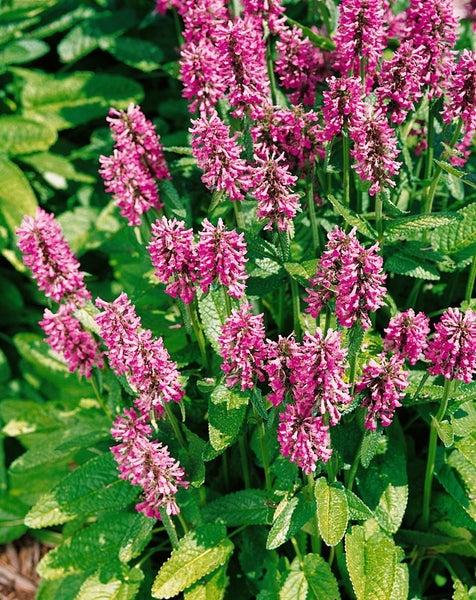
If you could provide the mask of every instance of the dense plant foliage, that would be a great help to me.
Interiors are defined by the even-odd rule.
[[[5,543],[28,533],[53,546],[39,564],[39,599],[150,598],[294,600],[345,598],[389,600],[474,597],[476,499],[476,315],[473,291],[476,274],[476,215],[473,137],[476,131],[476,78],[472,3],[458,8],[448,0],[270,2],[206,0],[13,0],[0,2],[1,85],[0,143],[0,422],[0,542]]]

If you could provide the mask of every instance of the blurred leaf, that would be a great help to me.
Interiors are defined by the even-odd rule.
[[[5,544],[21,536],[27,531],[27,527],[24,522],[25,515],[28,511],[28,506],[15,497],[9,495],[0,497],[0,544]]]
[[[21,160],[32,167],[45,178],[46,181],[56,189],[67,189],[67,180],[79,182],[89,183],[97,181],[93,176],[77,171],[73,163],[65,157],[61,155],[48,152],[38,152],[29,156],[22,156]]]
[[[18,227],[26,214],[34,215],[38,206],[35,195],[27,179],[17,165],[10,161],[5,157],[0,155],[0,210],[6,223],[12,232]]]
[[[3,150],[11,155],[15,155],[28,154],[48,149],[56,141],[57,137],[56,131],[47,124],[15,115],[6,115],[0,117],[0,143]]]
[[[293,26],[295,26],[302,31],[303,35],[309,39],[313,44],[313,45],[326,51],[331,51],[335,49],[335,44],[330,38],[322,36],[317,34],[310,28],[288,17],[287,16],[287,21]]]
[[[20,64],[32,61],[43,56],[49,52],[50,48],[48,44],[40,40],[30,38],[24,39],[14,40],[1,50],[0,57],[0,66],[11,64]]]
[[[150,72],[159,69],[164,59],[164,53],[155,43],[137,38],[122,36],[115,39],[109,39],[107,38],[100,42],[101,49],[106,50],[118,60],[143,72]]]

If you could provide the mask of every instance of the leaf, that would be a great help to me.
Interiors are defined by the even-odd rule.
[[[476,430],[476,406],[472,400],[468,400],[458,405],[452,411],[450,408],[451,416],[451,422],[455,436],[465,437]]]
[[[93,599],[100,600],[132,600],[137,597],[141,583],[144,578],[144,574],[139,567],[133,567],[125,572],[121,573],[122,577],[116,577],[106,582],[102,581],[99,573],[95,573],[87,578],[82,585],[78,593],[75,597],[75,600],[89,600]]]
[[[206,521],[213,522],[219,522],[229,527],[237,527],[243,525],[253,525],[266,524],[270,523],[269,508],[268,504],[269,500],[269,495],[263,490],[256,490],[248,489],[232,493],[217,499],[205,506],[202,512]]]
[[[32,167],[45,178],[48,183],[57,189],[67,189],[67,180],[87,183],[95,183],[95,178],[85,173],[77,171],[72,163],[68,159],[61,155],[48,152],[38,152],[30,156],[22,156],[21,160]]]
[[[224,297],[221,289],[214,290],[212,289],[206,294],[198,294],[198,307],[200,316],[204,329],[205,334],[214,349],[218,354],[220,348],[218,341],[223,326],[227,317],[227,311]]]
[[[316,482],[314,490],[316,500],[318,525],[321,536],[325,543],[329,546],[335,546],[342,538],[346,532],[349,516],[349,509],[347,501],[347,497],[343,486],[336,484],[329,484],[325,478],[321,477]]]
[[[476,203],[472,203],[456,212],[462,219],[439,228],[432,232],[430,239],[433,246],[441,252],[450,255],[454,254],[468,247],[476,241]]]
[[[329,565],[322,557],[316,554],[308,554],[302,559],[302,565],[297,557],[293,561],[287,576],[282,587],[281,587],[279,596],[281,600],[340,600],[340,596],[337,583]]]
[[[303,571],[300,566],[299,559],[296,557],[293,561],[290,569],[282,587],[281,587],[279,595],[280,600],[307,600],[308,596],[308,590],[309,588],[307,580]]]
[[[335,45],[333,41],[329,38],[316,34],[312,29],[294,20],[287,16],[287,21],[293,26],[295,26],[302,31],[303,35],[309,39],[315,46],[323,50],[327,51],[331,51],[335,49]]]
[[[317,259],[307,261],[303,262],[291,262],[285,263],[284,267],[291,277],[300,283],[304,287],[309,286],[309,279],[315,275],[318,261]]]
[[[19,64],[29,62],[41,57],[48,53],[50,49],[49,45],[45,42],[40,40],[30,38],[28,39],[19,39],[11,42],[1,50],[1,61],[4,65],[13,64]]]
[[[355,227],[359,233],[376,242],[378,236],[376,231],[368,222],[353,211],[345,206],[333,196],[329,194],[328,198],[334,208],[344,219],[351,227]]]
[[[476,479],[465,479],[468,474],[473,477],[475,469],[464,457],[457,449],[453,450],[448,456],[442,448],[437,448],[437,452],[435,464],[435,475],[440,483],[453,498],[470,516],[476,522]],[[462,476],[463,482],[456,475],[457,471]]]
[[[382,429],[377,429],[374,431],[370,430],[366,430],[362,441],[360,461],[363,467],[366,469],[368,468],[378,449],[379,444],[382,438]]]
[[[219,452],[223,451],[236,440],[244,420],[249,399],[249,394],[232,390],[222,384],[215,388],[210,397],[209,404],[208,418],[209,424],[209,436],[211,445],[215,451]]]
[[[160,47],[150,41],[130,37],[122,36],[115,39],[107,39],[100,43],[101,49],[107,51],[118,60],[143,72],[151,72],[160,68],[164,60],[164,54]]]
[[[435,417],[431,416],[432,423],[436,430],[440,439],[443,443],[445,447],[452,447],[454,440],[454,434],[452,424],[447,420],[438,421]]]
[[[225,536],[226,532],[224,526],[208,524],[187,533],[179,542],[178,548],[173,550],[171,556],[162,566],[157,575],[152,587],[152,598],[171,598],[183,591],[227,562],[233,550],[233,543]]]
[[[416,233],[444,226],[445,225],[452,224],[463,219],[462,215],[458,213],[431,213],[422,215],[413,215],[394,220],[391,224],[386,227],[385,232],[387,238],[390,239],[401,237],[408,237]]]
[[[366,522],[363,526],[357,525],[352,527],[350,532],[345,536],[345,550],[347,566],[357,600],[406,600],[407,596],[395,595],[396,590],[402,589],[402,577],[408,579],[408,572],[402,573],[401,568],[407,569],[403,565],[399,565],[400,552],[391,538],[371,525],[371,522]]]
[[[20,169],[12,162],[6,158],[0,156],[0,209],[6,224],[12,232],[21,224],[23,217],[27,214],[34,215],[38,206],[35,195],[27,179]]]
[[[302,492],[297,495],[290,498],[285,498],[281,501],[276,510],[273,517],[273,523],[268,535],[266,546],[268,550],[277,548],[283,544],[300,530],[316,513],[316,504],[314,498],[310,500],[305,497]]]
[[[366,520],[374,516],[372,511],[368,507],[356,494],[349,490],[345,489],[349,511],[349,519],[354,520]]]
[[[51,75],[20,68],[14,68],[10,70],[14,73],[23,109],[23,113],[26,118],[32,118],[46,123],[58,130],[67,129],[90,121],[96,118],[105,118],[111,106],[120,109],[126,109],[131,102],[140,102],[144,94],[142,87],[134,80],[118,75],[78,71],[70,75]]]
[[[47,124],[19,116],[13,115],[0,116],[0,143],[3,150],[11,155],[16,155],[27,154],[48,149],[57,139],[56,131]]]
[[[382,528],[389,532],[394,533],[399,529],[405,512],[408,499],[408,488],[406,468],[406,456],[404,436],[399,425],[395,422],[385,429],[388,433],[387,444],[383,453],[377,453],[370,465],[369,468],[360,472],[358,484],[361,497],[366,504],[374,513],[375,517]]]
[[[5,544],[22,536],[27,530],[27,528],[24,522],[24,517],[28,510],[28,506],[22,502],[16,497],[9,495],[0,496],[0,544]]]
[[[223,598],[229,581],[224,567],[220,567],[211,574],[203,578],[184,591],[184,600],[222,600]]]
[[[384,269],[389,272],[416,278],[428,280],[438,280],[440,276],[438,268],[432,261],[434,257],[431,253],[422,249],[417,243],[408,242],[404,245],[401,245],[399,250],[394,251],[385,261]]]
[[[122,508],[133,502],[137,494],[137,490],[127,482],[120,479],[117,470],[117,465],[111,453],[105,453],[90,460],[76,469],[36,503],[25,517],[25,523],[32,528],[41,528],[61,524],[79,517],[104,511],[111,512]]]

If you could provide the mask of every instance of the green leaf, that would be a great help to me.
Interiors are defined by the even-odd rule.
[[[301,564],[298,558],[295,558],[291,565],[290,569],[282,587],[281,587],[279,596],[281,600],[340,600],[340,596],[337,582],[328,563],[320,556],[316,554],[307,554],[303,559]]]
[[[223,526],[207,524],[187,533],[179,542],[178,548],[173,550],[171,556],[162,566],[157,575],[152,587],[152,597],[162,599],[171,598],[190,587],[202,578],[208,575],[227,562],[233,550],[233,543],[225,537],[226,532]]]
[[[244,420],[249,399],[249,394],[232,390],[222,384],[215,388],[210,397],[209,404],[208,418],[209,424],[209,436],[211,445],[216,452],[222,452],[236,440]]]
[[[390,239],[401,237],[408,237],[426,230],[437,228],[460,221],[464,218],[458,213],[431,213],[422,215],[413,215],[394,220],[391,224],[386,227],[385,232],[386,236]]]
[[[404,580],[408,581],[408,573],[405,566],[399,564],[401,553],[391,538],[382,532],[370,522],[366,522],[363,526],[353,526],[350,532],[346,535],[345,542],[346,563],[357,600],[406,600],[407,596],[400,595],[404,589]]]
[[[268,535],[266,546],[267,549],[275,549],[283,544],[300,530],[316,513],[316,506],[315,499],[310,500],[305,497],[303,493],[299,494],[290,498],[284,498],[279,504],[273,516],[273,523]]]
[[[218,353],[220,349],[218,341],[223,326],[227,317],[227,311],[222,289],[212,290],[205,294],[198,294],[198,307],[201,320],[203,324],[205,334],[212,346],[214,350]]]
[[[433,246],[443,253],[450,255],[457,253],[471,245],[476,241],[476,203],[472,203],[456,212],[462,219],[439,228],[432,232],[430,239]]]
[[[220,567],[209,575],[202,578],[188,589],[184,591],[184,600],[223,600],[228,583],[228,579],[225,567]]]
[[[95,573],[87,578],[82,585],[78,593],[75,597],[75,600],[90,600],[93,598],[103,600],[132,600],[136,597],[143,579],[144,575],[140,568],[134,567],[121,572],[121,577],[115,577],[106,582],[102,581],[99,573]]]
[[[408,499],[408,487],[406,469],[406,456],[404,436],[399,425],[395,422],[387,428],[388,438],[384,439],[387,443],[383,453],[377,453],[368,469],[360,471],[358,483],[360,494],[363,500],[374,513],[375,517],[382,528],[387,531],[393,533],[399,529],[405,512]]]
[[[344,219],[351,227],[355,227],[359,233],[376,242],[378,236],[376,230],[364,219],[359,215],[339,202],[333,195],[329,195],[328,198],[334,208]]]
[[[27,179],[20,169],[15,164],[4,157],[0,157],[0,209],[6,224],[12,232],[20,225],[25,214],[34,215],[38,206],[35,195]]]
[[[8,65],[9,64],[19,64],[29,62],[41,57],[48,53],[50,49],[49,45],[45,42],[40,40],[30,38],[28,39],[19,39],[11,42],[1,50],[1,60],[0,64]]]
[[[144,94],[142,87],[134,80],[118,75],[78,71],[70,75],[51,75],[19,68],[10,69],[14,73],[25,117],[43,121],[58,130],[67,129],[90,121],[96,118],[105,118],[111,106],[120,109],[126,109],[131,102],[140,102]]]
[[[298,557],[296,557],[293,561],[287,576],[282,587],[281,587],[279,595],[280,600],[307,600],[309,586],[304,572],[301,568]]]
[[[464,437],[476,430],[476,407],[473,400],[468,400],[454,407],[451,411],[451,423],[453,427],[454,434],[457,436]]]
[[[453,586],[454,592],[451,600],[474,600],[475,595],[476,591],[476,587],[472,586],[470,590],[468,590],[467,586],[463,584],[460,580],[453,576]]]
[[[102,49],[107,51],[118,60],[143,72],[151,72],[159,69],[164,60],[164,53],[155,43],[137,38],[122,36],[116,39],[106,39],[100,45]]]
[[[432,423],[436,430],[440,439],[445,447],[452,447],[454,440],[454,434],[452,424],[447,420],[439,421],[432,416]]]
[[[106,453],[90,460],[76,469],[36,503],[25,517],[25,523],[32,528],[41,528],[60,524],[85,515],[97,513],[101,511],[113,511],[124,507],[133,502],[137,494],[137,490],[127,482],[119,479],[116,463],[111,453]]]
[[[324,542],[329,546],[335,546],[342,538],[346,532],[349,516],[349,509],[347,501],[347,497],[343,486],[335,483],[329,484],[325,478],[321,477],[316,482],[314,490],[317,507],[317,515],[319,531]]]
[[[61,155],[48,152],[39,152],[29,156],[22,156],[21,160],[32,167],[45,178],[46,181],[56,189],[67,189],[67,180],[86,183],[95,183],[95,178],[85,173],[77,171],[73,164],[68,159]]]
[[[437,266],[432,262],[436,257],[429,251],[424,250],[418,243],[408,242],[404,245],[400,245],[398,250],[394,251],[385,261],[384,267],[386,271],[411,277],[428,280],[438,280],[440,276]]]
[[[284,267],[291,277],[297,281],[304,287],[309,286],[309,279],[315,275],[318,261],[317,259],[301,262],[293,262],[285,263]]]
[[[0,143],[3,150],[11,155],[16,155],[27,154],[48,149],[57,139],[56,131],[47,124],[19,116],[13,115],[0,116]]]
[[[294,20],[287,16],[287,20],[291,26],[295,26],[302,31],[303,35],[308,38],[315,46],[320,48],[326,51],[331,51],[335,49],[335,44],[330,38],[322,36],[317,34],[310,28]]]
[[[79,530],[71,537],[45,555],[38,565],[38,574],[46,579],[57,579],[76,573],[95,572],[99,569],[105,572],[114,572],[120,569],[119,553],[124,544],[129,543],[130,532],[139,527],[146,517],[142,514],[112,513],[103,516],[88,526]]]
[[[366,430],[362,441],[360,461],[363,467],[366,469],[368,468],[372,460],[376,454],[382,437],[382,429],[377,429],[374,431],[370,430]]]
[[[24,522],[24,517],[28,510],[28,506],[15,497],[7,495],[0,498],[0,544],[5,544],[22,536],[27,530],[27,528]]]
[[[476,522],[476,486],[475,469],[458,450],[454,450],[448,454],[441,448],[437,448],[437,452],[435,464],[435,475],[439,482],[454,499],[469,515]],[[457,477],[457,472],[461,476],[462,480]]]
[[[220,522],[229,527],[237,527],[243,525],[251,525],[266,524],[270,523],[269,495],[263,490],[256,490],[248,489],[232,493],[215,500],[204,507],[203,514],[205,520],[211,522]]]
[[[368,507],[356,494],[349,490],[345,489],[349,511],[349,519],[354,520],[366,520],[375,516],[373,513]]]

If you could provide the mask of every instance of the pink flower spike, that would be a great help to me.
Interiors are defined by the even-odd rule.
[[[248,277],[246,273],[246,246],[243,234],[239,234],[234,230],[227,230],[221,217],[215,227],[205,218],[202,223],[202,230],[199,234],[199,241],[197,245],[197,253],[199,257],[198,268],[201,288],[203,292],[207,293],[211,284],[216,278],[220,284],[226,287],[229,295],[237,299],[243,297],[246,287],[245,282]]]
[[[150,440],[152,431],[143,416],[138,416],[134,409],[126,409],[123,415],[118,416],[111,431],[113,438],[120,443],[110,448],[117,462],[119,472],[122,479],[142,488],[143,494],[143,500],[137,504],[136,509],[151,518],[161,519],[160,509],[164,509],[167,515],[177,515],[180,511],[175,499],[177,491],[181,488],[188,488],[189,484],[185,479],[185,472],[178,462],[170,454],[168,448],[159,442]]]
[[[266,360],[263,366],[263,370],[267,373],[269,386],[272,390],[268,396],[269,401],[275,406],[280,405],[284,401],[286,393],[292,391],[291,374],[292,376],[291,362],[294,357],[296,357],[299,351],[299,346],[295,340],[294,333],[287,337],[278,336],[278,341],[266,340]]]
[[[91,296],[85,286],[83,273],[79,270],[80,264],[72,252],[62,233],[60,226],[53,215],[46,212],[41,208],[37,208],[35,217],[26,215],[16,233],[18,239],[17,244],[23,255],[24,264],[32,271],[32,276],[37,282],[39,289],[44,291],[45,295],[57,302],[64,300],[70,301],[81,307],[85,300],[89,300]]]
[[[255,376],[260,381],[264,381],[263,364],[266,357],[265,334],[263,319],[263,314],[253,315],[251,311],[251,306],[245,303],[238,310],[234,309],[222,328],[222,332],[218,339],[220,354],[224,361],[221,367],[226,376],[226,383],[229,388],[239,383],[242,391],[253,388],[255,384]]]
[[[392,352],[401,357],[408,359],[409,363],[413,365],[421,358],[423,353],[427,346],[427,337],[430,331],[429,322],[429,318],[422,312],[415,314],[414,310],[410,308],[406,311],[397,315],[391,319],[388,326],[385,330],[384,347],[387,352]]]
[[[70,372],[78,371],[78,373],[89,378],[94,367],[103,368],[103,360],[99,345],[90,332],[84,329],[78,319],[73,316],[74,306],[69,304],[62,304],[55,315],[49,309],[45,309],[43,317],[39,324],[47,335],[46,341],[54,351],[62,355],[67,363]]]
[[[330,90],[323,92],[323,104],[322,111],[324,119],[323,128],[321,134],[322,141],[331,141],[333,137],[340,134],[356,119],[360,118],[366,114],[366,106],[363,99],[364,91],[362,84],[359,78],[355,77],[341,77],[343,78],[330,77],[327,81]]]
[[[441,375],[447,379],[455,379],[470,383],[476,370],[476,312],[469,308],[463,313],[457,308],[449,308],[441,317],[440,321],[435,326],[435,333],[425,354],[425,358],[432,363],[428,370],[431,375]]]
[[[399,407],[404,396],[404,391],[408,387],[407,372],[402,369],[404,358],[394,355],[389,357],[382,353],[378,362],[372,358],[364,368],[362,375],[355,387],[356,392],[366,392],[362,406],[368,408],[365,423],[365,427],[370,430],[376,430],[378,420],[385,426],[390,426],[395,410]]]
[[[152,225],[152,240],[148,246],[148,250],[155,270],[155,274],[161,283],[167,284],[165,292],[173,297],[180,297],[182,301],[188,304],[192,301],[195,295],[195,283],[198,277],[198,261],[197,252],[194,241],[193,230],[186,228],[184,222],[176,219],[169,220],[164,216]]]

